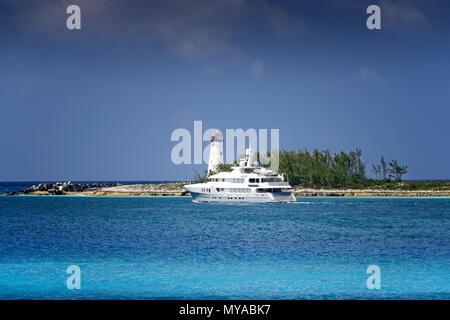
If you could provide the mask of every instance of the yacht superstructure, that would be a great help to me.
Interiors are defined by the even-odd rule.
[[[297,201],[288,182],[284,181],[284,177],[276,172],[266,168],[252,165],[252,153],[251,149],[247,149],[245,159],[240,161],[239,166],[231,167],[232,172],[220,172],[209,177],[207,182],[194,184],[185,185],[185,189],[191,193],[194,202],[295,202]]]

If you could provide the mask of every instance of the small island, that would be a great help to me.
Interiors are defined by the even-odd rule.
[[[382,155],[378,164],[373,164],[371,168],[372,178],[367,177],[366,172],[367,163],[362,161],[362,151],[357,149],[347,153],[342,151],[338,153],[333,153],[328,150],[308,152],[307,150],[289,151],[282,150],[279,155],[279,172],[283,174],[293,187],[293,193],[297,197],[345,196],[354,197],[388,196],[407,197],[450,197],[450,181],[442,180],[401,180],[408,171],[408,166],[400,164],[398,160],[386,161]],[[168,183],[123,185],[119,183],[113,184],[83,184],[67,182],[59,182],[55,183],[43,183],[15,192],[9,192],[2,195],[71,195],[94,196],[191,196],[183,187],[190,182],[178,182]],[[211,173],[206,172],[202,175],[197,175],[194,182],[206,181]],[[230,170],[230,166],[220,165],[216,171],[225,171]],[[261,160],[257,152],[256,159]]]
[[[136,184],[132,185],[110,184],[73,184],[68,182],[54,184],[46,183],[33,186],[17,192],[6,193],[3,195],[67,195],[90,196],[191,196],[183,187],[189,182],[182,182],[158,184]],[[394,182],[383,184],[369,188],[354,189],[350,188],[335,189],[327,188],[310,188],[295,186],[293,192],[296,197],[346,196],[350,197],[363,196],[361,197],[382,196],[415,197],[450,197],[450,182],[444,181],[408,181]]]

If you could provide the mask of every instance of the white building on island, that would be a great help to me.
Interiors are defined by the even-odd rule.
[[[223,140],[222,136],[220,132],[215,132],[211,137],[210,152],[208,164],[208,174],[209,174],[217,170],[218,166],[219,165],[224,163],[223,150]]]

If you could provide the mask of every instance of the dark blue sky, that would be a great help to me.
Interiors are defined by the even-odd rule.
[[[177,128],[193,129],[193,120],[203,120],[203,128],[280,128],[280,144],[283,149],[329,149],[336,152],[360,148],[369,167],[383,155],[409,165],[408,179],[450,179],[449,157],[450,83],[450,4],[445,1],[297,1],[204,0],[136,1],[22,1],[0,0],[0,181],[25,180],[143,180],[190,179],[199,167],[171,164],[170,153],[175,143],[170,141],[171,132]],[[69,31],[66,27],[66,8],[71,3],[80,5],[82,12],[82,31]],[[366,27],[366,9],[371,3],[381,6],[382,30],[369,31]]]

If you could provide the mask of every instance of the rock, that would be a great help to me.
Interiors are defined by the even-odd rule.
[[[54,188],[50,189],[48,191],[49,194],[54,195],[64,195],[64,191],[63,193],[61,190]]]

